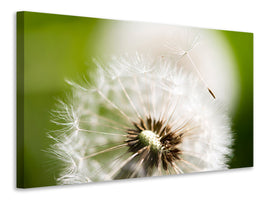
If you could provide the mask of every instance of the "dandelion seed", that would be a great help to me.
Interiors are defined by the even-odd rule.
[[[56,133],[56,141],[52,147],[52,151],[65,165],[57,179],[60,184],[82,183],[86,182],[141,177],[176,174],[225,169],[227,165],[228,158],[231,154],[231,148],[232,139],[228,119],[218,103],[207,91],[199,77],[184,71],[182,66],[177,65],[176,60],[170,56],[166,59],[158,58],[146,60],[144,55],[136,54],[132,56],[128,55],[113,58],[104,64],[97,63],[99,77],[95,77],[94,84],[85,83],[81,85],[69,82],[72,87],[72,98],[66,103],[60,102],[61,107],[54,115],[53,121],[64,128]]]

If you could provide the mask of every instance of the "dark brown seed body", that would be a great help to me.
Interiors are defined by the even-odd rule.
[[[158,168],[160,164],[164,170],[168,170],[168,166],[169,167],[173,166],[174,162],[180,159],[181,152],[177,146],[182,142],[183,134],[181,130],[173,131],[169,125],[163,120],[158,121],[151,118],[152,117],[148,117],[144,120],[142,119],[138,122],[133,122],[134,128],[126,130],[128,140],[124,141],[128,144],[128,151],[134,153],[140,153],[132,161],[127,164],[115,178],[127,178],[131,176],[135,173],[135,168],[142,160],[142,165],[137,167],[140,167],[143,174],[141,175],[136,174],[132,177],[147,176],[151,176],[154,170]],[[140,139],[140,134],[144,131],[148,131],[146,130],[152,131],[160,141],[160,148],[152,148],[152,145],[146,144]]]

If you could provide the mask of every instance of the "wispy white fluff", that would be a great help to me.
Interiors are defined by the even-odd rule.
[[[210,94],[200,78],[184,69],[182,57],[177,61],[176,55],[153,57],[137,53],[133,55],[115,56],[104,62],[100,60],[95,60],[97,68],[96,76],[80,84],[69,81],[68,83],[72,88],[72,94],[66,102],[60,101],[57,110],[53,112],[53,122],[62,127],[53,134],[54,143],[51,147],[51,152],[65,164],[56,180],[61,184],[83,183],[93,181],[111,180],[134,155],[128,151],[128,147],[125,142],[126,129],[134,127],[132,122],[136,122],[141,118],[149,116],[155,119],[165,119],[173,130],[187,124],[189,133],[178,147],[182,152],[182,161],[175,162],[179,169],[179,173],[185,173],[225,169],[231,152],[232,139],[229,120],[219,103]],[[161,167],[153,171],[153,175],[177,174],[177,170],[164,171]],[[142,176],[142,167],[137,173]]]

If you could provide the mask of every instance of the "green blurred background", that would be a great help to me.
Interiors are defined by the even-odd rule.
[[[22,143],[18,142],[18,146],[24,142],[24,148],[18,147],[18,156],[22,153],[24,157],[24,162],[19,158],[18,180],[25,188],[55,185],[55,179],[60,163],[50,157],[43,150],[47,149],[51,141],[47,137],[46,133],[50,130],[53,130],[53,125],[50,121],[50,111],[55,108],[56,98],[64,99],[69,88],[65,83],[66,78],[73,80],[78,79],[81,74],[86,74],[93,64],[91,58],[96,57],[102,53],[104,48],[109,48],[103,45],[105,36],[109,33],[110,27],[114,27],[120,23],[119,21],[58,15],[27,12],[24,12],[17,15],[20,17],[24,16],[24,21],[16,20],[20,23],[17,30],[18,36],[18,45],[24,45],[24,60],[22,51],[18,57],[18,68],[22,67],[24,62],[24,74],[18,69],[18,113],[25,111],[23,116],[18,115],[18,134],[24,134],[24,140]],[[233,50],[238,66],[238,70],[241,89],[237,110],[232,118],[232,128],[235,135],[234,156],[230,163],[230,168],[247,167],[253,166],[253,35],[250,33],[245,33],[225,31],[220,31],[229,42]],[[19,85],[20,79],[24,79],[24,91]],[[19,40],[24,37],[24,43]]]

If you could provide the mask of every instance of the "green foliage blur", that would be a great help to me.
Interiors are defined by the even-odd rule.
[[[24,126],[23,130],[18,130],[18,134],[24,132],[24,177],[23,184],[25,188],[56,185],[55,178],[61,165],[45,151],[51,143],[51,140],[46,136],[49,131],[54,129],[54,125],[50,121],[50,114],[51,110],[56,109],[56,99],[64,99],[70,88],[65,84],[65,79],[76,80],[83,74],[95,68],[91,58],[96,57],[101,53],[101,49],[110,47],[103,45],[103,39],[109,30],[108,28],[115,25],[120,22],[109,20],[38,13],[24,12],[24,96],[24,103],[23,107],[24,111]],[[235,134],[234,156],[230,163],[231,168],[248,167],[253,165],[253,35],[248,33],[240,33],[236,32],[222,31],[222,32],[232,46],[239,68],[238,67],[241,84],[240,100],[235,116],[232,116],[232,127]],[[21,173],[16,176],[23,176]],[[23,63],[18,63],[22,67]],[[18,112],[22,111],[18,108]],[[19,29],[19,34],[22,34]]]

